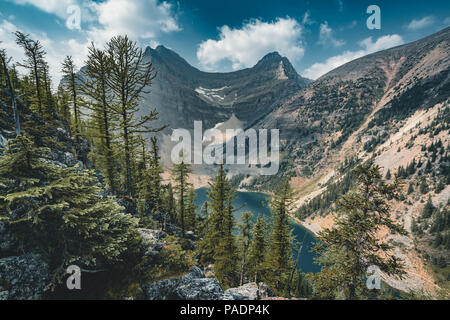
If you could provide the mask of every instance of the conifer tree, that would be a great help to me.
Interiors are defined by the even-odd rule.
[[[101,270],[112,270],[114,264],[126,263],[125,255],[141,248],[141,239],[137,231],[137,220],[130,215],[122,213],[122,208],[113,199],[103,199],[99,197],[100,190],[95,175],[88,171],[80,171],[76,168],[62,168],[46,161],[49,149],[36,147],[28,137],[21,135],[11,140],[4,156],[0,157],[0,219],[7,223],[9,232],[21,242],[17,250],[31,251],[37,248],[47,257],[51,271],[50,277],[56,286],[66,273],[65,269],[71,264],[76,264],[89,273]]]
[[[172,184],[170,183],[169,183],[166,188],[165,196],[164,201],[165,211],[168,215],[170,220],[172,223],[176,221],[176,208]]]
[[[70,94],[73,109],[74,121],[74,133],[77,139],[80,133],[80,108],[78,100],[79,92],[79,80],[77,74],[77,70],[75,65],[71,56],[67,56],[64,61],[62,65],[62,69],[61,69],[64,79],[63,83],[65,88]]]
[[[233,214],[234,207],[232,203],[235,196],[235,191],[230,189],[227,194],[225,213],[222,220],[222,233],[216,248],[214,255],[214,271],[217,278],[224,287],[231,287],[237,284],[239,280],[237,269],[237,249],[233,232],[235,225]]]
[[[21,130],[20,123],[20,118],[18,109],[17,104],[15,91],[12,83],[8,66],[9,58],[7,58],[6,52],[3,48],[0,51],[0,59],[1,65],[6,82],[6,86],[11,100],[12,109],[14,114],[15,123],[16,135],[19,135]]]
[[[188,179],[189,175],[192,171],[190,165],[185,163],[184,159],[178,164],[176,164],[172,170],[172,177],[176,183],[175,190],[177,194],[178,198],[178,207],[177,205],[178,213],[178,219],[181,226],[183,238],[185,234],[185,229],[186,199],[190,184],[188,183]],[[184,157],[181,155],[182,159]]]
[[[412,182],[410,182],[409,185],[407,192],[408,196],[409,195],[414,192],[414,187]]]
[[[270,202],[270,206],[273,217],[273,225],[272,232],[270,237],[271,241],[268,257],[268,263],[270,270],[270,281],[276,290],[280,292],[284,289],[288,279],[290,270],[292,270],[292,232],[290,228],[289,216],[292,212],[293,200],[294,195],[288,180],[285,180],[276,191]]]
[[[429,195],[427,202],[424,207],[422,213],[422,217],[425,218],[429,218],[431,217],[433,212],[435,209],[435,208],[432,202],[431,195]]]
[[[210,203],[208,207],[210,211],[209,217],[206,223],[208,226],[204,237],[199,245],[199,260],[202,265],[207,265],[215,262],[216,248],[223,234],[223,219],[226,214],[226,205],[231,186],[225,174],[222,163],[221,165],[213,183],[210,183],[210,190],[207,191],[208,198],[210,199]]]
[[[335,220],[335,226],[331,229],[326,229],[318,234],[318,243],[313,250],[321,254],[317,261],[322,264],[322,269],[314,278],[314,295],[318,298],[334,299],[339,298],[351,299],[366,298],[375,292],[368,292],[366,285],[366,273],[369,266],[374,265],[386,273],[393,276],[404,274],[402,262],[391,253],[392,246],[377,238],[376,233],[380,228],[385,227],[393,233],[406,234],[405,230],[393,222],[390,217],[391,212],[387,199],[390,197],[399,199],[399,183],[396,178],[392,184],[386,184],[381,175],[379,167],[369,162],[356,167],[354,174],[358,183],[357,188],[344,195],[338,202],[338,216]]]
[[[197,230],[197,222],[195,200],[195,192],[193,188],[190,188],[189,190],[187,202],[186,215],[186,228],[191,231],[196,232]]]
[[[252,239],[251,244],[249,250],[249,254],[248,271],[253,277],[255,283],[258,283],[260,281],[265,268],[264,262],[266,258],[267,246],[268,244],[266,238],[266,223],[264,217],[258,216],[252,232]]]
[[[385,179],[388,180],[390,180],[392,176],[391,175],[390,169],[387,170],[389,171],[387,171]]]
[[[96,129],[95,136],[98,140],[97,147],[97,151],[101,156],[102,167],[106,175],[109,188],[112,194],[116,194],[117,187],[116,174],[117,174],[116,165],[117,156],[113,149],[114,134],[113,133],[115,128],[113,125],[118,121],[114,118],[111,109],[112,102],[111,91],[107,84],[107,80],[109,76],[111,62],[107,53],[99,49],[92,43],[89,47],[88,55],[85,68],[83,71],[83,81],[80,90],[90,100],[85,106],[91,110],[90,116],[93,120],[94,129]]]
[[[139,107],[139,102],[143,95],[149,92],[149,88],[155,76],[151,62],[144,61],[144,53],[142,49],[138,47],[137,43],[132,41],[126,36],[115,36],[107,43],[107,51],[111,62],[110,73],[107,79],[107,83],[115,99],[115,103],[111,106],[111,110],[119,117],[118,126],[121,131],[121,135],[123,142],[123,151],[125,162],[125,171],[126,192],[129,196],[133,196],[132,165],[132,155],[135,141],[134,136],[138,134],[158,132],[164,128],[153,128],[150,123],[151,122],[158,119],[158,113],[156,109],[149,112],[147,115],[137,118],[137,114]]]
[[[41,85],[40,81],[41,81],[40,73],[44,62],[44,58],[46,53],[43,48],[39,40],[32,40],[29,35],[26,35],[19,31],[15,31],[16,41],[17,44],[24,49],[25,56],[26,58],[23,62],[18,64],[20,66],[25,68],[29,70],[32,75],[34,79],[35,92],[37,99],[38,110],[41,115],[43,115]]]
[[[244,212],[241,216],[239,227],[240,231],[238,240],[239,242],[241,254],[240,275],[240,285],[242,286],[244,281],[244,277],[246,273],[246,270],[248,261],[248,251],[251,244],[251,240],[252,222],[253,214],[250,212]]]
[[[150,188],[149,201],[154,213],[158,213],[161,214],[161,206],[162,202],[161,197],[161,186],[162,180],[161,175],[163,172],[160,162],[159,148],[157,144],[157,137],[151,137],[151,144],[152,148],[151,153],[149,164],[149,175],[148,173]]]

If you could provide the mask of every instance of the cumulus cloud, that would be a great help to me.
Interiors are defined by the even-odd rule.
[[[44,12],[55,15],[61,19],[66,20],[73,12],[72,10],[68,10],[73,6],[79,6],[81,14],[80,17],[82,21],[91,22],[95,20],[96,18],[93,12],[93,2],[86,0],[8,0],[19,5],[29,5],[34,6]]]
[[[320,25],[320,30],[319,39],[318,43],[325,47],[329,47],[331,46],[335,47],[339,47],[345,44],[345,41],[339,40],[334,37],[334,33],[333,29],[328,26],[328,22],[326,21]]]
[[[55,15],[64,20],[70,17],[73,11],[68,11],[71,6],[75,5],[79,6],[81,13],[81,20],[88,23],[86,30],[89,37],[97,42],[103,43],[108,39],[115,35],[122,34],[126,34],[135,39],[141,39],[154,38],[161,34],[181,30],[172,9],[172,5],[166,1],[150,0],[137,0],[133,1],[123,0],[107,0],[100,2],[96,2],[89,0],[8,0],[20,5],[32,5],[45,12]]]
[[[395,34],[379,37],[374,43],[372,37],[367,38],[361,41],[359,44],[362,48],[361,50],[353,51],[346,51],[342,54],[328,58],[325,62],[321,63],[316,63],[314,64],[303,72],[303,76],[312,79],[316,79],[328,72],[344,64],[353,60],[369,54],[403,44],[404,42],[401,36]]]
[[[162,33],[172,32],[181,30],[172,12],[172,5],[165,1],[160,3],[156,0],[142,0],[138,1],[118,0],[109,0],[92,5],[98,17],[98,22],[100,26],[89,28],[88,33],[89,37],[102,44],[113,36],[126,34],[132,38],[137,39],[142,39],[155,38]]]
[[[57,15],[58,17],[63,18],[67,17],[67,8],[71,5],[75,5],[79,1],[73,0],[9,0],[15,3],[21,5],[31,5],[36,7],[45,12]]]
[[[434,24],[435,20],[434,17],[430,16],[426,16],[421,19],[414,19],[407,25],[407,29],[412,31],[416,31],[430,26]]]
[[[209,70],[214,70],[219,62],[226,60],[230,61],[234,70],[245,67],[251,67],[268,52],[277,51],[282,55],[287,57],[292,61],[300,60],[304,53],[304,48],[301,40],[302,32],[302,26],[295,19],[287,18],[279,18],[272,22],[266,22],[256,19],[245,24],[239,29],[233,29],[225,25],[220,28],[219,40],[214,40],[210,39],[201,43],[197,51],[197,56],[202,66]]]

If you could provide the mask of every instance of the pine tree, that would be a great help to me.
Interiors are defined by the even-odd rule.
[[[186,198],[187,194],[190,184],[188,183],[188,179],[189,175],[192,171],[190,165],[185,163],[183,159],[179,164],[176,164],[172,170],[172,177],[176,183],[175,190],[177,194],[178,198],[178,205],[177,207],[179,224],[181,225],[182,233],[183,238],[185,234],[185,224],[186,202]]]
[[[111,62],[109,57],[106,52],[96,48],[92,42],[89,49],[86,65],[83,71],[82,84],[80,88],[81,92],[89,99],[89,103],[85,103],[85,107],[91,110],[90,116],[95,130],[95,138],[96,151],[101,157],[101,166],[105,172],[109,188],[112,194],[116,194],[117,188],[117,183],[116,178],[117,172],[116,168],[117,156],[113,149],[114,135],[113,133],[116,128],[112,125],[117,122],[117,118],[113,119],[113,114],[111,110],[112,100],[112,96],[111,91],[107,84]]]
[[[195,192],[193,188],[190,188],[187,199],[186,216],[186,228],[191,231],[196,232],[197,230],[197,219],[196,215],[195,196]]]
[[[250,246],[251,242],[252,221],[253,215],[251,212],[244,212],[241,216],[239,227],[240,231],[238,239],[239,244],[241,253],[240,279],[240,285],[243,285],[244,279],[246,272],[248,256],[248,250]]]
[[[170,221],[173,223],[176,221],[176,215],[175,202],[172,185],[170,182],[167,186],[166,193],[164,200],[164,204],[165,210],[169,216]]]
[[[421,180],[419,187],[420,192],[423,194],[424,194],[428,193],[429,189],[428,190],[428,185],[425,178],[423,177]]]
[[[414,192],[414,187],[412,182],[410,182],[409,185],[407,192],[408,196],[409,195]]]
[[[49,149],[36,147],[28,137],[20,135],[16,138],[11,140],[4,156],[0,157],[0,219],[5,221],[11,234],[20,241],[17,251],[40,250],[48,259],[51,271],[50,278],[54,280],[53,285],[57,285],[65,275],[65,268],[71,264],[76,264],[88,273],[103,270],[111,273],[115,265],[127,264],[128,254],[140,256],[141,252],[141,239],[137,231],[137,220],[122,212],[122,208],[113,199],[103,199],[99,197],[100,190],[95,175],[89,171],[80,171],[76,168],[62,168],[46,161]]]
[[[37,98],[38,110],[41,116],[43,113],[42,103],[41,88],[41,80],[40,73],[44,62],[44,58],[46,54],[39,40],[32,40],[29,36],[19,31],[15,31],[16,41],[17,44],[24,49],[25,56],[26,58],[23,62],[18,64],[20,66],[28,69],[34,78],[35,92]]]
[[[81,132],[80,125],[80,109],[78,100],[79,92],[79,79],[78,79],[76,67],[71,56],[67,56],[64,61],[62,65],[62,69],[61,69],[64,79],[63,83],[66,90],[70,93],[73,110],[74,120],[74,133],[77,140]]]
[[[386,184],[381,175],[379,166],[369,163],[357,166],[354,172],[358,182],[358,187],[345,195],[339,200],[337,206],[339,215],[335,220],[335,226],[331,229],[326,229],[319,233],[318,238],[319,243],[315,246],[314,251],[320,254],[318,262],[322,264],[322,269],[314,278],[314,295],[318,298],[332,299],[339,298],[354,299],[365,298],[377,293],[369,292],[365,284],[366,273],[369,266],[375,265],[388,275],[400,276],[404,273],[401,261],[390,253],[392,246],[378,239],[375,235],[380,228],[385,227],[393,233],[406,234],[405,230],[393,222],[390,217],[390,208],[387,202],[388,197],[399,198],[399,184],[396,178],[392,184]]]
[[[391,175],[390,169],[388,169],[388,170],[385,177],[386,180],[390,180],[392,176]]]
[[[224,288],[231,287],[237,284],[239,280],[237,269],[237,248],[233,232],[235,225],[233,214],[234,208],[232,202],[235,196],[235,191],[230,189],[227,194],[225,213],[222,220],[222,233],[216,248],[214,256],[214,271],[217,278]]]
[[[157,137],[151,137],[151,145],[152,147],[150,159],[148,173],[150,192],[148,198],[150,204],[154,213],[161,215],[162,211],[161,208],[162,204],[161,193],[161,187],[162,179],[161,175],[163,172],[160,162],[159,148],[157,144]]]
[[[265,268],[265,262],[268,242],[266,240],[266,223],[264,217],[258,216],[252,232],[252,239],[251,244],[249,250],[249,255],[248,270],[249,274],[253,275],[254,280],[255,284],[259,282],[264,272]]]
[[[138,134],[157,132],[165,128],[153,128],[150,123],[151,122],[158,119],[158,113],[156,109],[149,112],[147,115],[137,118],[137,114],[140,100],[143,94],[148,93],[149,88],[155,76],[151,62],[144,62],[144,53],[142,49],[138,47],[136,42],[131,41],[127,36],[115,36],[107,43],[107,51],[111,62],[110,73],[107,79],[107,83],[110,88],[116,102],[111,107],[112,112],[116,114],[120,119],[118,126],[121,131],[121,135],[123,142],[123,151],[125,162],[125,170],[126,192],[129,196],[133,196],[132,165],[132,155],[135,141],[134,136]]]
[[[3,48],[0,51],[0,59],[1,65],[5,79],[6,79],[6,85],[11,101],[12,108],[14,115],[15,123],[16,135],[19,135],[21,130],[20,123],[20,118],[18,109],[17,104],[15,92],[12,81],[11,80],[10,74],[8,66],[9,58],[7,58],[6,52]]]
[[[286,286],[290,270],[292,270],[292,243],[293,239],[289,221],[289,216],[292,212],[293,200],[294,195],[288,180],[285,180],[276,191],[270,201],[270,207],[273,218],[273,225],[272,232],[270,237],[271,241],[268,257],[268,265],[270,269],[270,281],[278,292],[281,292]]]
[[[431,195],[428,198],[427,202],[424,207],[422,213],[422,217],[425,218],[429,218],[433,215],[432,214],[435,209],[432,202]]]
[[[210,199],[210,203],[208,206],[210,210],[210,214],[207,223],[208,227],[205,236],[199,244],[198,252],[200,263],[205,266],[214,262],[216,254],[216,247],[223,235],[223,219],[226,214],[226,204],[231,187],[223,169],[222,163],[220,166],[214,182],[210,184],[210,190],[207,191],[208,198]]]

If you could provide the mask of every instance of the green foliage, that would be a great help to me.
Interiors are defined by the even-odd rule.
[[[176,183],[175,187],[175,191],[178,197],[178,204],[177,208],[178,214],[178,220],[182,230],[182,235],[185,236],[186,221],[185,223],[186,213],[186,203],[188,190],[190,185],[188,182],[188,176],[192,171],[190,165],[186,163],[183,159],[179,164],[175,164],[175,165],[171,172],[172,176]]]
[[[137,219],[122,213],[122,208],[111,199],[103,199],[98,195],[100,190],[95,176],[92,172],[69,168],[64,169],[45,161],[47,149],[36,147],[28,137],[21,135],[11,141],[5,154],[0,159],[0,217],[7,223],[9,232],[19,240],[21,250],[32,250],[38,248],[49,261],[53,286],[57,285],[64,277],[67,266],[74,264],[88,270],[102,270],[113,273],[134,259],[139,259],[141,239],[137,231]]]
[[[268,271],[268,275],[267,279],[274,288],[279,293],[286,288],[288,278],[293,266],[292,259],[292,245],[293,239],[289,221],[289,216],[292,212],[294,194],[287,179],[275,192],[275,193],[270,200],[270,207],[273,218],[273,226],[270,238],[270,244],[267,257]]]
[[[242,213],[240,221],[238,227],[239,225],[238,245],[240,253],[241,258],[240,271],[240,285],[243,285],[244,277],[246,273],[248,256],[248,251],[251,244],[251,239],[252,223],[253,213],[249,212]]]
[[[386,184],[381,175],[379,166],[368,163],[358,166],[354,172],[358,183],[358,187],[345,195],[338,202],[338,216],[332,229],[326,229],[319,233],[318,238],[319,243],[313,250],[321,255],[316,261],[322,265],[322,269],[314,278],[314,296],[323,299],[334,299],[338,298],[351,299],[367,298],[374,295],[366,289],[365,280],[367,269],[370,265],[376,265],[387,274],[401,277],[404,272],[402,263],[396,257],[391,254],[391,246],[376,238],[376,233],[381,227],[385,227],[393,233],[406,234],[403,228],[395,224],[390,217],[390,209],[387,198],[399,198],[399,184],[396,178],[392,184]]]
[[[252,231],[252,240],[250,245],[249,252],[248,273],[256,284],[260,281],[265,271],[266,267],[265,263],[266,259],[266,255],[268,247],[268,241],[266,235],[266,230],[267,226],[264,217],[258,216],[258,217]]]
[[[163,249],[160,254],[150,261],[151,268],[149,268],[143,278],[148,282],[155,281],[176,275],[179,275],[188,271],[195,265],[196,261],[193,255],[192,251],[187,251],[183,249],[181,239],[173,236],[167,236],[164,240],[165,244]]]

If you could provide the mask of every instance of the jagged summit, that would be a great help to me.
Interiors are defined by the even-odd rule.
[[[204,72],[191,65],[174,51],[160,44],[154,49],[147,47],[144,55],[152,62],[157,75],[151,87],[151,93],[146,96],[146,100],[141,109],[144,114],[149,106],[154,107],[159,111],[161,125],[168,124],[167,134],[171,128],[192,128],[194,120],[203,120],[206,126],[213,127],[218,123],[226,122],[233,114],[239,119],[247,123],[253,122],[256,115],[266,114],[280,106],[283,101],[307,85],[309,81],[299,76],[287,58],[283,57],[277,52],[273,52],[266,55],[253,67],[231,72]]]

